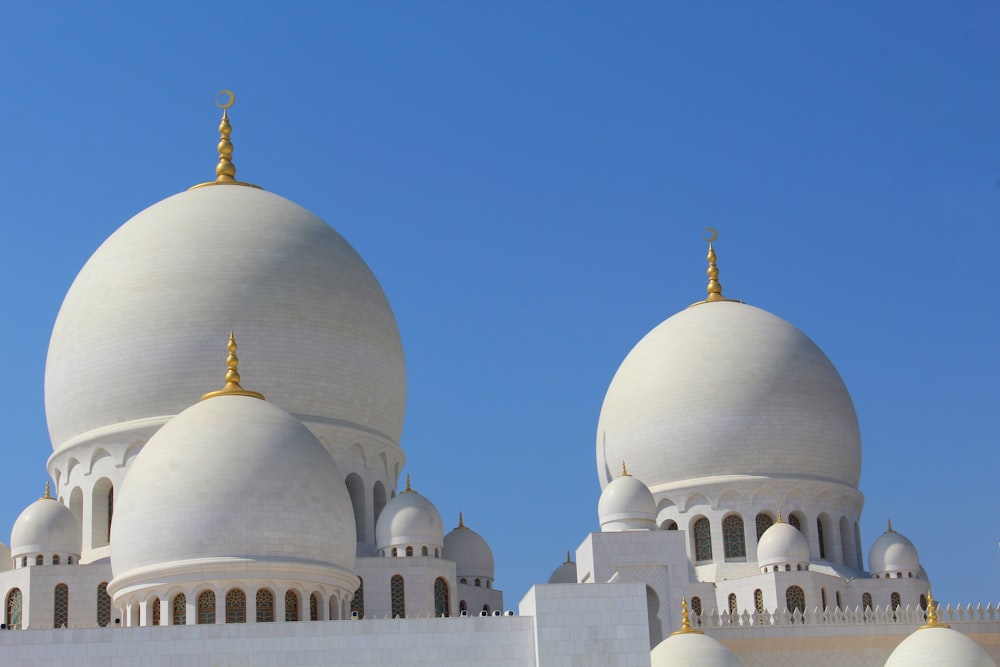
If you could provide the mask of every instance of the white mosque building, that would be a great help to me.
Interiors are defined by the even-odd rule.
[[[850,394],[828,357],[798,329],[771,313],[723,296],[713,246],[709,245],[708,298],[682,310],[649,332],[624,359],[607,392],[596,433],[600,531],[589,534],[546,583],[533,586],[514,606],[495,586],[491,547],[463,521],[448,533],[434,504],[402,477],[406,457],[400,443],[407,383],[401,341],[389,303],[374,275],[347,241],[315,215],[286,199],[235,179],[228,113],[223,112],[217,178],[155,204],[125,223],[92,255],[68,291],[52,332],[45,374],[46,411],[53,451],[46,465],[53,484],[21,513],[0,553],[0,595],[4,595],[0,664],[20,666],[56,664],[205,667],[212,665],[482,665],[518,667],[728,665],[898,666],[916,664],[995,667],[1000,661],[1000,613],[995,606],[937,608],[915,546],[891,526],[865,551],[861,542],[860,433]]]

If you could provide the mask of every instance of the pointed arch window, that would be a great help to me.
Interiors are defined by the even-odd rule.
[[[159,626],[161,623],[161,603],[159,598],[154,598],[152,605],[152,626]]]
[[[62,582],[55,587],[54,594],[54,622],[53,624],[55,628],[68,627],[68,586]]]
[[[731,593],[728,597],[728,608],[731,618],[735,616],[738,612],[738,608],[737,597],[735,593]]]
[[[726,558],[746,558],[746,547],[743,518],[737,514],[732,514],[723,518],[724,554]]]
[[[107,591],[107,582],[101,582],[97,588],[97,614],[96,612],[97,624],[101,627],[106,627],[110,625],[111,621],[111,599]]]
[[[800,517],[796,514],[790,514],[788,518],[788,523],[796,528],[802,532],[802,527]]]
[[[446,617],[450,616],[450,610],[449,589],[447,581],[443,577],[438,577],[434,583],[434,605],[436,617]]]
[[[357,612],[359,619],[363,619],[365,615],[364,594],[364,580],[359,578],[359,585],[354,594],[351,601],[351,612]]]
[[[207,590],[198,595],[197,602],[198,613],[197,620],[198,624],[215,624],[216,604],[215,595],[213,591]]]
[[[774,522],[773,518],[765,512],[761,512],[756,515],[755,522],[757,539],[759,540],[766,530],[772,526]]]
[[[862,600],[862,605],[864,610],[868,610],[872,609],[873,605],[873,600],[871,594],[866,592],[867,593],[863,593]]]
[[[310,621],[319,621],[319,616],[318,612],[319,608],[319,599],[317,593],[312,593],[310,596]]]
[[[274,595],[269,589],[261,588],[256,593],[256,623],[274,622]]]
[[[764,605],[763,594],[761,589],[756,589],[754,592],[754,600],[755,610],[758,614],[762,614],[764,611]]]
[[[826,550],[824,528],[823,520],[821,518],[817,518],[816,522],[817,526],[817,534],[819,550],[819,555],[821,559],[826,559]]]
[[[183,593],[179,593],[172,599],[172,625],[186,625],[186,595]]]
[[[397,574],[392,576],[391,581],[391,617],[405,618],[405,599],[404,580],[402,576]]]
[[[8,594],[6,599],[5,610],[6,624],[8,629],[21,629],[22,623],[22,611],[23,597],[20,588],[14,588]]]
[[[296,592],[292,590],[287,590],[285,596],[285,622],[297,622],[299,618],[298,606],[299,602],[298,596]]]
[[[701,626],[702,603],[700,597],[695,596],[691,598],[691,608],[692,612],[695,616],[696,625]]]
[[[246,595],[242,590],[234,588],[228,591],[225,598],[226,612],[226,623],[246,623]]]
[[[805,597],[803,589],[798,586],[791,586],[786,589],[786,609],[790,612],[798,611],[803,613],[805,610]]]
[[[698,562],[708,561],[712,560],[712,544],[710,524],[709,520],[704,517],[700,517],[694,524],[694,534],[695,560]]]

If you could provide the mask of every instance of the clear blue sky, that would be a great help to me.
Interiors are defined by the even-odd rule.
[[[220,88],[237,91],[232,117],[238,175],[316,211],[355,245],[381,281],[398,319],[408,363],[409,401],[403,441],[414,486],[436,502],[450,529],[460,511],[492,543],[509,608],[598,526],[594,433],[603,395],[620,361],[647,330],[705,294],[703,227],[717,227],[720,274],[727,295],[770,310],[801,328],[827,352],[851,390],[862,426],[865,552],[888,518],[915,543],[943,603],[1000,600],[998,491],[998,247],[1000,240],[1000,7],[995,3],[589,3],[585,2],[13,3],[0,4],[0,270],[4,484],[0,489],[0,540],[23,507],[41,494],[50,447],[44,416],[42,379],[49,332],[65,292],[85,260],[111,232],[142,208],[213,175]]]

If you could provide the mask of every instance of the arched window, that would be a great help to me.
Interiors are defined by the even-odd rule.
[[[152,605],[152,626],[159,626],[161,622],[161,604],[159,598],[154,598]]]
[[[797,514],[790,514],[788,518],[788,523],[796,528],[802,532],[802,526],[800,518]]]
[[[54,628],[66,627],[68,624],[68,585],[61,583],[55,587],[54,594]]]
[[[827,609],[827,596],[825,588],[821,588],[821,610],[824,611]]]
[[[35,563],[36,566],[40,566],[44,564],[44,560],[43,555],[39,554],[40,555],[36,556]]]
[[[440,548],[436,547],[435,549],[434,556],[436,558],[440,558]]]
[[[274,622],[274,595],[269,589],[261,588],[256,592],[256,623]]]
[[[694,522],[694,532],[695,561],[700,562],[712,560],[712,545],[710,523],[707,518],[703,517]]]
[[[479,587],[481,587],[481,579],[479,578],[475,578],[474,581],[474,586]]]
[[[183,593],[179,593],[172,599],[172,625],[186,625],[186,595]]]
[[[467,578],[463,577],[461,579],[460,577],[459,583],[464,585],[468,583],[467,580]]]
[[[436,617],[446,617],[450,616],[450,610],[449,589],[447,581],[443,577],[438,577],[434,583],[434,605]]]
[[[866,592],[867,593],[863,593],[862,600],[862,605],[864,610],[870,610],[873,606],[873,602],[871,594]]]
[[[397,548],[393,547],[391,553],[392,557],[396,557],[398,556],[398,552]]]
[[[761,512],[756,515],[755,522],[757,539],[759,540],[765,531],[773,525],[774,520],[770,515],[765,512]]]
[[[898,592],[891,593],[890,604],[892,610],[894,611],[898,609],[901,605],[901,598]]]
[[[723,518],[724,558],[746,558],[746,548],[744,528],[744,523],[742,517],[736,514],[732,514]]]
[[[209,590],[201,592],[197,599],[198,614],[197,619],[197,624],[215,624],[216,604],[214,592]]]
[[[413,557],[414,553],[413,548],[412,546],[407,546],[405,552],[406,557]]]
[[[72,556],[68,556],[67,559],[67,564],[72,565],[73,563],[73,558]]]
[[[464,611],[468,612],[468,606],[466,601],[464,600],[460,600],[460,603],[459,608],[460,612]]]
[[[731,616],[735,616],[738,610],[737,597],[735,593],[731,593],[728,597],[728,609]]]
[[[696,625],[701,626],[702,603],[700,597],[695,596],[691,598],[691,608],[692,612],[695,616],[696,621]]]
[[[319,599],[317,593],[310,594],[310,621],[315,621],[319,620],[318,609],[319,611]]]
[[[364,594],[364,584],[363,579],[359,579],[359,585],[355,592],[351,601],[351,612],[358,612],[358,618],[363,619],[365,615]]]
[[[919,600],[920,608],[925,611],[926,611],[927,607],[927,599],[925,595],[921,594]]]
[[[836,608],[841,610],[842,606],[842,602],[841,595],[840,591],[836,591],[835,595],[836,601]]]
[[[102,547],[109,545],[111,519],[113,512],[113,486],[110,479],[102,476],[94,485],[91,491],[91,547]],[[73,502],[73,496],[70,501]]]
[[[754,592],[754,599],[755,611],[758,613],[764,613],[764,605],[763,594],[761,589],[756,589]]]
[[[672,520],[666,520],[659,526],[663,530],[679,530],[676,521]]]
[[[53,555],[51,561],[53,566],[54,565],[59,565],[61,562],[59,555]]]
[[[786,589],[786,609],[790,612],[796,611],[803,612],[805,611],[805,597],[803,589],[798,586],[791,586]]]
[[[427,546],[423,546],[421,551],[422,555],[422,556],[426,557],[429,555],[429,551]]]
[[[28,565],[28,557],[26,556],[24,556],[21,563],[22,567],[27,567]]]
[[[405,600],[404,581],[402,576],[397,574],[392,576],[391,581],[391,617],[405,618]]]
[[[825,535],[823,522],[821,518],[817,518],[816,522],[817,528],[817,535],[819,550],[819,555],[821,559],[826,559]]]
[[[242,590],[234,588],[229,590],[226,595],[225,601],[226,609],[226,623],[246,623],[246,595]]]
[[[285,622],[295,622],[299,620],[298,606],[299,602],[298,596],[296,592],[292,590],[288,590],[285,595]]]
[[[491,611],[490,607],[488,604],[484,604],[482,610],[483,611],[485,611],[488,615]]]
[[[356,538],[358,542],[364,542],[366,539],[365,523],[366,509],[364,484],[360,476],[355,473],[351,473],[345,478],[345,483],[350,497],[354,512],[356,527]]]
[[[107,627],[111,622],[111,599],[107,591],[107,582],[101,582],[97,588],[97,622],[100,627]]]
[[[21,590],[18,588],[14,588],[7,594],[5,607],[6,611],[5,615],[7,628],[10,629],[20,629],[22,622],[22,605],[23,599]]]

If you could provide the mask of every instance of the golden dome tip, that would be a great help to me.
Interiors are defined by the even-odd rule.
[[[220,138],[218,144],[218,162],[215,170],[217,175],[215,180],[195,185],[188,189],[193,189],[215,185],[238,185],[256,188],[260,187],[250,183],[235,180],[236,168],[232,160],[233,146],[230,137],[232,129],[228,116],[228,109],[235,104],[235,94],[230,90],[222,90],[216,96],[216,104],[223,112],[219,127]]]
[[[236,354],[237,350],[237,344],[232,330],[227,345],[228,352],[227,361],[227,370],[225,378],[226,383],[223,388],[218,390],[207,393],[202,396],[200,400],[205,400],[211,398],[225,395],[246,396],[263,400],[266,398],[262,394],[242,388],[240,384],[240,375],[238,371],[239,361]]]

